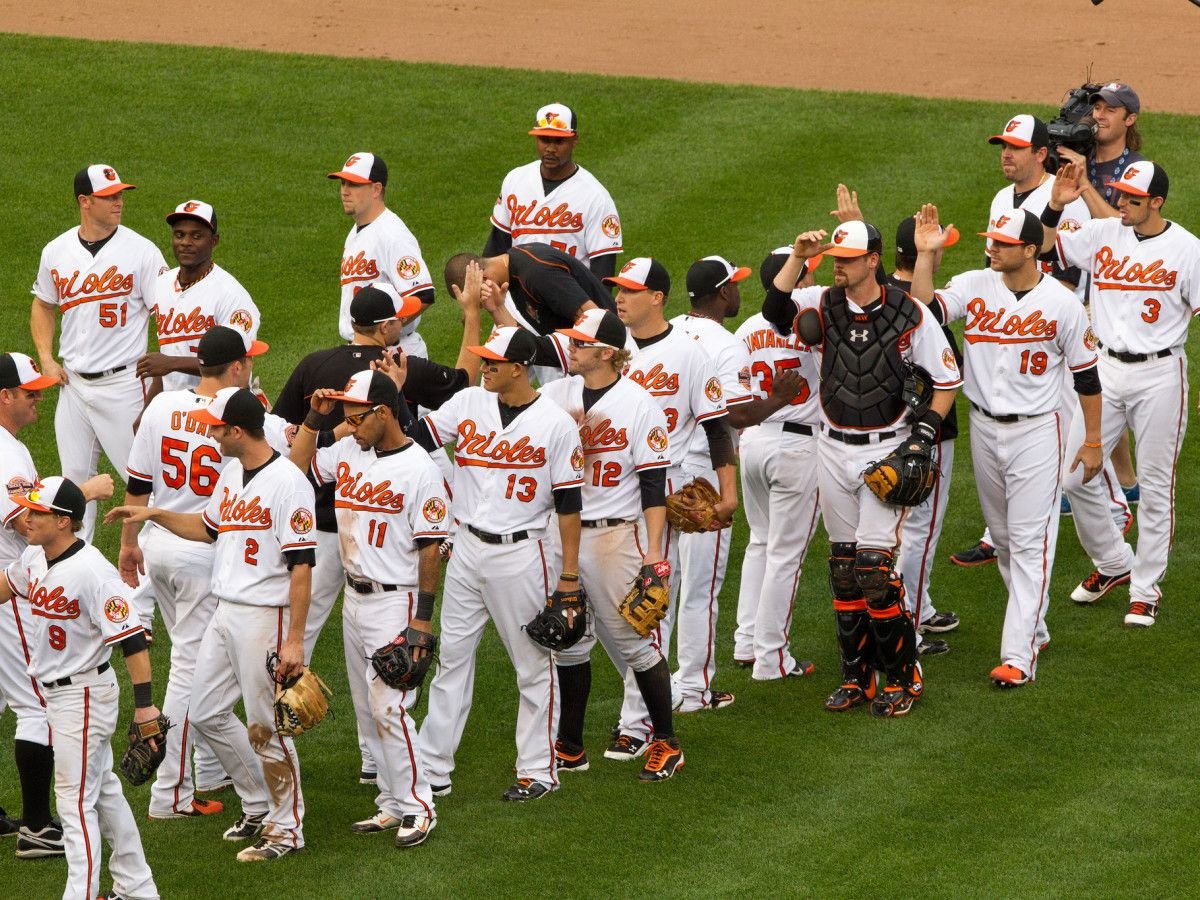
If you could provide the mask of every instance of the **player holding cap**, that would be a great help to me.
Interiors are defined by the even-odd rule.
[[[584,454],[580,559],[581,585],[587,592],[594,630],[575,645],[558,653],[557,670],[562,696],[556,751],[559,771],[583,771],[590,767],[583,739],[586,705],[591,683],[590,653],[598,636],[621,675],[631,669],[653,723],[653,737],[640,780],[663,781],[684,766],[684,758],[673,729],[670,671],[652,636],[641,637],[618,611],[624,596],[644,566],[653,566],[657,577],[665,581],[672,575],[664,554],[666,472],[670,464],[666,416],[644,389],[620,375],[630,357],[626,327],[614,313],[596,309],[585,312],[574,328],[558,332],[569,340],[569,376],[544,386],[540,393],[556,402],[577,421]]]
[[[593,175],[573,160],[573,151],[577,142],[577,119],[573,110],[563,104],[552,103],[539,109],[529,135],[534,136],[538,160],[511,170],[504,178],[491,218],[492,229],[483,252],[484,257],[497,256],[513,247],[528,243],[545,243],[585,262],[597,276],[602,278],[614,274],[616,256],[622,251],[621,223],[611,196]]]
[[[516,782],[502,795],[505,801],[533,801],[558,788],[554,751],[556,677],[553,656],[522,632],[554,590],[571,591],[577,587],[583,457],[577,426],[568,414],[531,388],[528,371],[537,350],[533,334],[515,327],[499,327],[485,345],[472,348],[483,360],[483,387],[469,387],[423,418],[412,436],[429,451],[455,441],[455,517],[462,523],[446,573],[441,614],[442,647],[439,668],[430,688],[429,711],[420,731],[427,775],[436,796],[449,793],[455,755],[469,711],[475,652],[488,619],[492,619],[515,669],[521,698],[517,718]],[[557,511],[562,566],[558,580],[551,580],[553,546],[545,537],[552,511]]]
[[[343,612],[345,657],[359,733],[366,737],[372,759],[379,763],[377,813],[351,827],[358,834],[397,829],[396,847],[406,848],[422,844],[436,823],[433,797],[425,775],[418,733],[409,713],[419,691],[398,691],[376,676],[369,661],[372,654],[411,627],[429,635],[440,569],[439,544],[448,531],[448,499],[441,474],[430,458],[405,435],[397,419],[401,397],[391,379],[381,372],[366,370],[354,374],[342,391],[317,390],[311,398],[312,413],[292,447],[291,460],[318,485],[333,485],[341,554],[347,586]],[[331,446],[317,450],[317,429],[339,401],[343,406],[351,433]]]
[[[144,405],[144,388],[135,371],[135,363],[147,352],[150,297],[156,279],[168,269],[161,253],[154,244],[120,224],[126,191],[136,186],[124,183],[112,167],[96,163],[76,173],[73,194],[80,213],[80,225],[56,237],[42,250],[37,277],[32,287],[31,332],[42,370],[64,385],[55,412],[55,433],[64,476],[80,484],[96,473],[101,449],[119,474],[125,471],[135,421]],[[55,311],[63,318],[59,344],[62,366],[54,359]],[[82,538],[90,541],[95,521],[95,508],[86,510]]]
[[[142,506],[121,506],[110,511],[105,521],[155,522],[185,540],[215,542],[211,588],[219,603],[202,640],[196,664],[190,710],[191,723],[218,756],[242,800],[242,816],[223,836],[230,841],[263,835],[257,843],[238,852],[238,861],[269,861],[302,849],[304,804],[293,740],[275,731],[273,704],[275,686],[263,663],[272,652],[280,656],[276,676],[281,679],[300,674],[304,664],[304,636],[314,552],[313,489],[301,472],[267,442],[264,431],[266,412],[252,391],[228,386],[218,391],[206,408],[190,413],[190,420],[206,428],[227,461],[201,514]],[[233,714],[239,696],[244,701],[246,727]]]
[[[158,893],[144,854],[135,819],[114,773],[112,743],[119,715],[119,685],[109,662],[113,646],[121,645],[134,693],[134,723],[154,721],[160,712],[153,702],[152,672],[143,631],[116,570],[97,549],[79,538],[87,502],[81,489],[68,479],[53,476],[12,500],[26,509],[21,526],[30,546],[5,569],[5,578],[0,580],[0,603],[15,596],[27,602],[32,610],[29,674],[39,683],[56,749],[54,761],[55,790],[68,866],[64,900],[88,900],[98,895],[103,836],[113,850],[108,862],[116,896],[157,899]]]
[[[905,442],[922,445],[930,455],[942,420],[949,410],[961,379],[954,355],[932,316],[899,289],[887,286],[881,269],[882,237],[874,226],[862,221],[842,222],[825,245],[825,231],[809,231],[797,236],[791,257],[780,271],[764,302],[763,315],[782,331],[790,331],[794,319],[799,338],[822,349],[820,392],[823,420],[818,446],[820,505],[831,544],[830,573],[842,666],[842,684],[825,702],[829,711],[844,711],[873,698],[872,714],[883,717],[905,716],[924,692],[913,619],[904,605],[904,584],[892,567],[905,508],[883,503],[864,484],[862,472]],[[905,434],[907,408],[903,395],[906,362],[930,372],[933,390],[930,405],[911,420],[911,434]],[[792,291],[808,260],[820,253],[834,257],[834,287]],[[888,681],[883,692],[877,695],[874,673],[877,658]]]
[[[196,353],[198,341],[208,329],[218,324],[234,328],[255,341],[261,322],[261,315],[249,294],[232,275],[214,262],[213,252],[220,242],[216,212],[210,204],[199,200],[188,200],[178,205],[165,219],[171,227],[171,247],[178,266],[159,277],[150,296],[155,321],[159,350],[145,355],[137,362],[137,375],[143,378],[161,378],[161,386],[153,385],[148,394],[152,397],[160,390],[182,390],[195,387],[201,379]]]
[[[421,310],[429,309],[435,298],[434,286],[416,239],[401,218],[386,206],[388,171],[385,161],[375,153],[358,152],[350,156],[339,171],[329,173],[328,178],[340,181],[339,193],[344,212],[355,221],[345,241],[340,273],[341,301],[338,331],[344,340],[351,341],[354,335],[349,304],[356,292],[366,284],[382,282],[391,285],[402,298],[416,297],[421,301]],[[427,356],[425,342],[416,331],[420,321],[419,313],[405,320],[399,338],[399,345],[408,354]]]
[[[1048,639],[1045,623],[1057,538],[1064,455],[1071,456],[1070,473],[1080,469],[1082,480],[1090,482],[1102,467],[1100,391],[1094,340],[1085,312],[1071,291],[1041,270],[1037,261],[1045,229],[1032,211],[1011,209],[999,215],[986,233],[990,269],[959,273],[940,292],[933,289],[934,258],[946,240],[938,225],[936,208],[927,204],[918,215],[916,243],[919,254],[913,281],[913,296],[931,301],[933,315],[944,323],[964,318],[965,392],[971,403],[971,448],[975,480],[983,513],[995,545],[1008,596],[1001,648],[1001,662],[989,675],[1000,688],[1020,687],[1036,677],[1037,655]],[[1061,395],[1065,369],[1071,371],[1084,421],[1079,441],[1062,439],[1065,426]]]
[[[1089,270],[1093,327],[1101,349],[1099,372],[1103,390],[1102,439],[1106,457],[1126,428],[1132,428],[1137,449],[1142,500],[1138,507],[1138,543],[1135,555],[1109,517],[1103,488],[1071,472],[1063,483],[1073,509],[1080,540],[1097,568],[1071,594],[1077,604],[1094,603],[1119,584],[1130,582],[1130,602],[1124,624],[1133,627],[1152,627],[1162,595],[1158,585],[1165,573],[1175,525],[1175,469],[1188,419],[1187,361],[1184,348],[1191,319],[1200,309],[1200,241],[1185,228],[1161,216],[1170,183],[1163,167],[1147,160],[1127,167],[1119,180],[1109,184],[1118,195],[1119,218],[1095,219],[1074,230],[1054,231],[1065,206],[1082,194],[1086,180],[1080,168],[1069,164],[1059,170],[1042,222],[1047,226],[1042,250],[1056,246],[1062,262]],[[1078,443],[1083,427],[1078,420],[1072,426],[1069,444]]]

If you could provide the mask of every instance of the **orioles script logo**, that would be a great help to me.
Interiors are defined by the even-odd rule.
[[[640,370],[631,370],[627,376],[634,382],[640,385],[653,395],[672,395],[677,393],[679,389],[679,375],[675,373],[667,373],[661,363],[655,363],[650,369],[644,372]]]
[[[379,274],[378,268],[375,260],[366,258],[365,251],[360,250],[356,255],[343,258],[341,269],[341,275],[344,279],[357,280],[365,278],[376,279]]]
[[[1138,286],[1151,286],[1169,289],[1175,288],[1177,280],[1177,271],[1165,269],[1163,259],[1157,259],[1145,265],[1136,261],[1129,266],[1129,257],[1125,256],[1118,260],[1114,256],[1112,249],[1107,246],[1102,246],[1095,256],[1094,276],[1098,279],[1119,281]]]
[[[625,428],[614,428],[611,419],[607,417],[594,424],[585,423],[579,428],[580,438],[585,452],[592,453],[624,450],[628,445],[627,433]]]
[[[363,480],[362,473],[352,471],[348,463],[340,462],[337,467],[335,493],[339,496],[355,503],[370,506],[378,509],[400,511],[404,508],[404,495],[391,490],[390,478],[377,484]]]
[[[523,435],[515,443],[504,439],[497,441],[495,430],[485,434],[479,433],[473,420],[467,419],[459,424],[458,430],[457,453],[514,465],[533,467],[544,465],[546,461],[545,448],[531,445],[529,436]]]
[[[80,612],[78,599],[71,599],[65,596],[63,587],[57,586],[49,591],[40,584],[35,582],[29,596],[29,601],[34,615],[52,619],[71,620],[79,618]]]
[[[133,274],[121,274],[115,266],[111,266],[102,274],[88,273],[77,286],[81,273],[77,270],[68,276],[61,276],[57,269],[52,269],[51,274],[57,294],[61,300],[67,300],[82,294],[103,294],[107,297],[116,297],[130,294],[133,289]]]
[[[966,340],[971,343],[982,341],[998,341],[1000,336],[1038,340],[1049,340],[1057,334],[1057,320],[1046,320],[1040,310],[1033,310],[1023,317],[1015,314],[1009,315],[1003,306],[997,312],[989,311],[983,298],[976,297],[967,304],[968,318],[964,326],[964,332],[980,332],[966,335]]]
[[[271,526],[272,522],[270,510],[262,505],[261,499],[257,496],[247,501],[230,492],[226,486],[223,490],[223,497],[219,506],[221,521],[224,524],[259,526],[265,528]]]
[[[183,335],[202,335],[216,325],[214,317],[203,315],[201,308],[197,306],[189,311],[177,311],[173,307],[162,313],[155,306],[155,314],[156,330],[161,343],[162,338]]]
[[[516,196],[511,194],[506,199],[506,205],[511,217],[511,227],[514,231],[522,227],[531,227],[565,231],[582,231],[583,221],[581,213],[572,212],[567,203],[560,203],[552,209],[548,206],[540,206],[536,199],[527,205],[520,204]]]

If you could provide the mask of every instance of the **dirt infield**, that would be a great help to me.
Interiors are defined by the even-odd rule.
[[[1146,110],[1200,114],[1200,59],[1193,48],[1200,33],[1200,9],[1185,0],[1108,0],[1098,7],[1085,0],[934,3],[929,0],[857,0],[819,5],[789,0],[660,0],[652,4],[631,0],[551,5],[537,0],[433,0],[366,5],[348,0],[211,0],[202,7],[180,7],[157,0],[126,0],[105,6],[102,14],[80,2],[34,4],[24,0],[0,0],[0,30],[19,33],[205,45],[419,61],[665,77],[675,79],[1057,104],[1066,88],[1082,81],[1090,63],[1097,79],[1121,78],[1136,86]]]

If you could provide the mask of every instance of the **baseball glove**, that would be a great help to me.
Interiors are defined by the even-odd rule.
[[[694,479],[666,497],[666,512],[668,521],[672,527],[679,531],[691,533],[708,531],[717,517],[715,508],[721,499],[720,494],[707,479],[701,477]]]
[[[524,628],[532,641],[552,651],[564,650],[576,644],[586,633],[588,611],[586,594],[583,587],[570,591],[556,591],[546,600],[546,606]]]
[[[433,661],[438,639],[430,633],[408,627],[404,632],[398,635],[388,644],[377,649],[370,658],[373,667],[379,678],[389,687],[400,690],[419,689]],[[413,660],[412,653],[416,648],[428,651],[418,660]]]
[[[652,565],[644,565],[634,579],[633,583],[620,605],[619,612],[632,626],[640,636],[648,636],[665,616],[669,605],[669,594],[667,581],[672,571],[668,562],[662,561]]]
[[[156,718],[143,722],[131,721],[128,732],[129,745],[119,763],[119,771],[131,785],[138,786],[150,780],[165,757],[166,751],[166,734],[171,726],[170,720],[164,715],[160,713]]]
[[[312,729],[323,720],[329,710],[327,698],[333,694],[322,680],[306,666],[301,675],[280,681],[275,672],[279,661],[278,653],[270,653],[267,659],[267,670],[276,685],[274,707],[276,731],[283,736],[295,736]]]
[[[932,457],[931,445],[913,436],[884,459],[871,463],[862,474],[864,482],[881,501],[896,506],[915,506],[924,502],[932,491],[937,475],[936,466]]]

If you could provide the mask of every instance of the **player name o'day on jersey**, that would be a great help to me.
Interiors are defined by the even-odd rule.
[[[1161,234],[1139,240],[1133,228],[1122,225],[1120,219],[1108,218],[1089,221],[1076,229],[1060,230],[1056,236],[1058,255],[1067,265],[1074,265],[1091,274],[1090,296],[1094,330],[1104,347],[1113,351],[1148,354],[1184,346],[1191,318],[1200,310],[1200,240],[1174,221]]]
[[[546,195],[540,172],[540,160],[510,171],[504,180],[492,214],[492,223],[501,230],[510,234],[514,246],[532,242],[546,243],[573,256],[583,259],[622,251],[622,233],[620,220],[610,195],[595,177],[582,167]]]
[[[816,387],[819,377],[819,359],[816,353],[793,332],[786,336],[779,333],[760,312],[746,319],[735,333],[735,337],[742,341],[750,357],[749,382],[753,398],[765,399],[772,395],[774,379],[785,372],[792,372],[802,379],[802,389],[791,402],[769,416],[765,421],[815,425],[820,421]]]
[[[1037,286],[1018,299],[1004,284],[1002,274],[990,269],[960,273],[935,295],[945,321],[964,320],[964,393],[974,403],[993,415],[1036,415],[1057,410],[1062,403],[1063,366],[1078,372],[1097,365],[1096,341],[1087,321],[1086,312],[1073,293],[1052,277],[1043,276]]]
[[[546,528],[554,503],[554,489],[581,486],[584,457],[576,424],[568,414],[550,400],[540,396],[505,426],[500,419],[497,396],[481,387],[466,388],[441,407],[423,418],[438,445],[455,441],[454,515],[460,522],[491,533],[505,534],[523,530],[537,531]]]
[[[665,415],[644,389],[625,378],[619,378],[586,413],[583,412],[583,376],[571,376],[548,383],[539,390],[543,396],[555,402],[577,421],[584,458],[582,498],[582,516],[584,520],[605,519],[639,520],[641,514],[641,490],[637,472],[671,466]]]
[[[447,537],[449,503],[440,471],[426,452],[415,443],[381,454],[373,449],[362,450],[353,437],[347,437],[328,447],[316,450],[310,470],[318,485],[332,483],[343,567],[357,579],[416,589],[418,568],[417,540]]]

